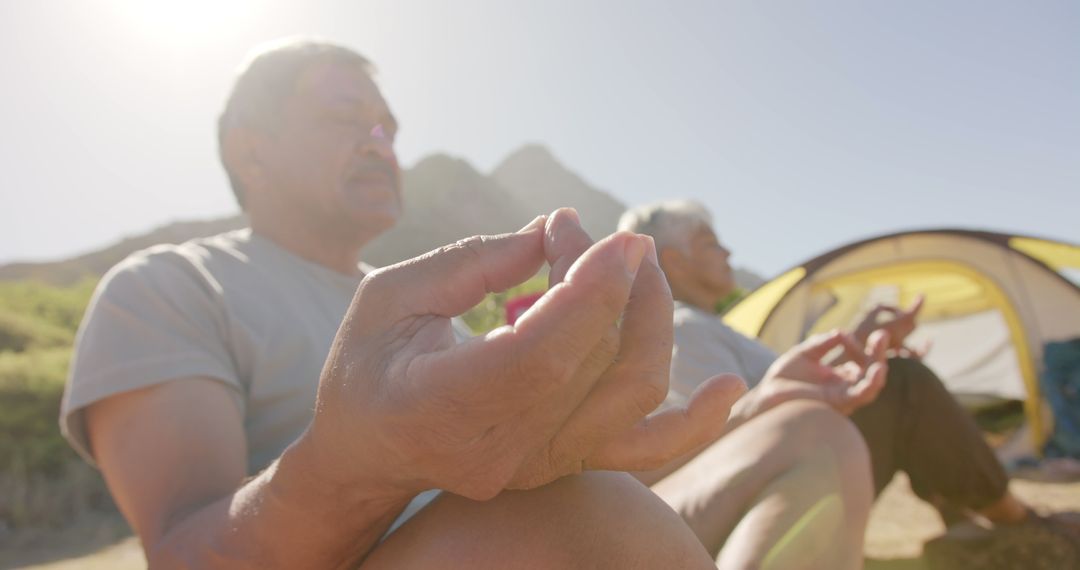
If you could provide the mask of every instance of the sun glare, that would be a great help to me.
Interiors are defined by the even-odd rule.
[[[165,44],[177,49],[194,48],[219,38],[244,25],[253,15],[253,1],[246,0],[110,0],[111,7],[124,23],[148,41]]]

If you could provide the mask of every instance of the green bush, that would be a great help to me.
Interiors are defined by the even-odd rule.
[[[70,330],[57,326],[45,320],[13,312],[7,309],[0,308],[0,355],[6,351],[21,352],[32,349],[69,346],[73,343],[74,332]]]
[[[54,475],[68,458],[73,457],[59,433],[57,421],[71,350],[66,347],[20,353],[6,352],[0,353],[0,471],[8,471],[18,464],[32,472],[47,475]]]
[[[715,312],[720,315],[724,314],[749,294],[749,291],[738,286],[734,291],[719,301],[717,303],[714,308]]]
[[[487,295],[483,301],[462,315],[462,319],[472,330],[473,334],[482,334],[506,323],[505,312],[505,306],[508,300],[524,295],[546,291],[548,278],[546,274],[540,274],[521,284],[506,291]]]
[[[63,439],[58,428],[58,415],[71,353],[70,346],[21,352],[0,352],[0,526],[14,528],[60,526],[73,516],[87,509],[113,509],[110,497],[99,474],[79,458]]]
[[[88,279],[69,287],[59,287],[38,282],[27,281],[13,282],[0,282],[0,311],[32,318],[74,333],[77,329],[96,284],[96,280]]]
[[[0,528],[60,526],[85,509],[113,509],[111,500],[99,474],[79,458],[64,441],[58,428],[58,414],[72,352],[71,344],[94,287],[94,281],[86,281],[72,287],[64,288],[31,282],[0,282]]]

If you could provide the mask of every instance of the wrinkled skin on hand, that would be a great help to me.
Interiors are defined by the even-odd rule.
[[[919,351],[912,351],[904,346],[906,339],[916,328],[918,315],[924,305],[925,297],[920,294],[908,309],[904,310],[890,305],[879,305],[873,308],[862,320],[853,332],[854,340],[865,345],[874,331],[883,331],[889,335],[889,349],[897,352],[902,351],[915,353]]]
[[[871,334],[865,348],[849,335],[836,331],[809,338],[781,355],[770,367],[756,390],[753,415],[787,401],[798,399],[821,400],[842,414],[849,415],[859,408],[873,401],[884,386],[887,374],[886,352],[890,341],[888,332],[876,331]],[[827,355],[838,347],[842,352],[841,365],[833,366],[822,362]]]
[[[358,479],[403,496],[434,487],[479,500],[490,498],[507,488],[532,488],[583,469],[631,470],[652,468],[717,436],[734,396],[723,389],[699,390],[687,407],[644,418],[666,395],[671,352],[672,300],[649,238],[622,232],[592,244],[572,211],[564,210],[538,219],[515,234],[470,238],[409,261],[373,272],[361,284],[336,337],[321,377],[315,417],[305,437],[328,481],[345,485]],[[546,261],[552,266],[550,291],[515,323],[457,345],[449,321],[480,301],[487,292],[504,290],[531,277]]]

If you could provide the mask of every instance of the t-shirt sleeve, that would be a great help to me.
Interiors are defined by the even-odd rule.
[[[769,368],[778,357],[772,350],[755,340],[743,336],[731,330],[732,335],[738,335],[741,347],[739,354],[745,373],[744,378],[750,387],[756,386],[764,377]]]
[[[243,410],[243,390],[227,340],[227,321],[215,283],[189,259],[174,251],[159,251],[151,253],[135,254],[110,271],[98,286],[80,328],[61,410],[61,430],[71,445],[87,460],[93,462],[85,427],[84,411],[88,405],[116,394],[186,377],[206,377],[217,380],[231,388],[237,405]]]
[[[669,396],[673,392],[684,400],[688,398],[697,387],[706,380],[716,375],[724,373],[733,373],[745,377],[746,371],[742,369],[741,362],[735,353],[712,328],[695,319],[676,324],[674,331],[674,346],[672,356]]]

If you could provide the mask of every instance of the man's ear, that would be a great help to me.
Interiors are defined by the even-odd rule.
[[[262,188],[265,175],[262,160],[259,153],[259,133],[242,126],[233,126],[223,133],[221,143],[221,154],[222,160],[230,176],[241,184],[245,195],[245,202],[249,202],[251,193],[259,192]]]

